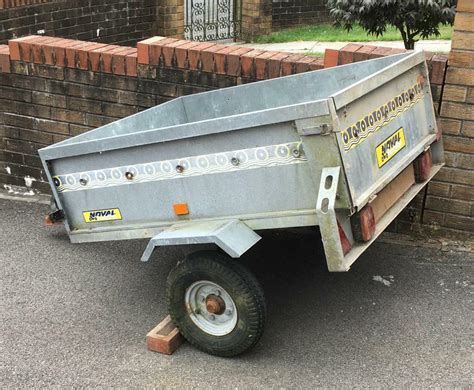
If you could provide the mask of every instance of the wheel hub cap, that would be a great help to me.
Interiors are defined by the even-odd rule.
[[[225,301],[221,298],[215,295],[211,294],[207,296],[206,301],[206,308],[209,313],[220,315],[224,313],[226,307],[225,305]]]
[[[194,324],[207,333],[216,336],[222,336],[231,332],[235,327],[237,323],[238,313],[234,302],[231,296],[219,285],[213,282],[203,280],[195,282],[186,290],[185,297],[185,304],[189,315]]]

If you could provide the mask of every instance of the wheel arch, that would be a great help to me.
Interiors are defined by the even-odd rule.
[[[230,220],[202,221],[193,221],[181,222],[170,227],[152,238],[149,242],[142,256],[141,261],[145,262],[149,260],[156,246],[203,244],[213,243],[218,246],[231,257],[235,258],[239,257],[259,241],[262,238],[244,223],[236,219]]]

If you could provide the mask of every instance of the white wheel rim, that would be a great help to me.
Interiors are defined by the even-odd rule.
[[[222,287],[215,283],[203,280],[195,282],[186,289],[185,296],[185,302],[186,308],[191,319],[195,325],[205,332],[214,336],[223,336],[230,333],[235,327],[237,323],[238,315],[234,301],[231,297]],[[222,314],[216,314],[208,311],[207,303],[209,299],[213,299],[218,296],[219,302],[223,302],[224,305]],[[218,306],[222,309],[222,305]]]

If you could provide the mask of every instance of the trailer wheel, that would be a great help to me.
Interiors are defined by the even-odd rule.
[[[192,344],[205,352],[215,355],[226,357],[238,355],[251,348],[257,343],[263,332],[266,313],[266,308],[263,290],[254,275],[237,261],[217,252],[203,251],[191,254],[183,261],[178,263],[168,276],[167,283],[167,292],[169,312],[173,321],[185,338]]]

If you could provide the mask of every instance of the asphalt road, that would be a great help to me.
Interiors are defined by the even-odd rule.
[[[256,349],[238,358],[226,359],[206,355],[185,344],[171,357],[146,351],[144,335],[166,315],[164,296],[166,275],[183,253],[180,249],[161,248],[146,265],[138,262],[147,241],[129,241],[72,245],[62,228],[44,229],[41,222],[48,206],[0,199],[1,275],[1,388],[86,386],[93,387],[237,388],[391,387],[471,387],[473,377],[471,284],[474,259],[471,253],[376,242],[346,274],[330,274],[326,271],[317,235],[266,236],[247,257],[265,288],[268,302],[268,320],[265,333]]]

